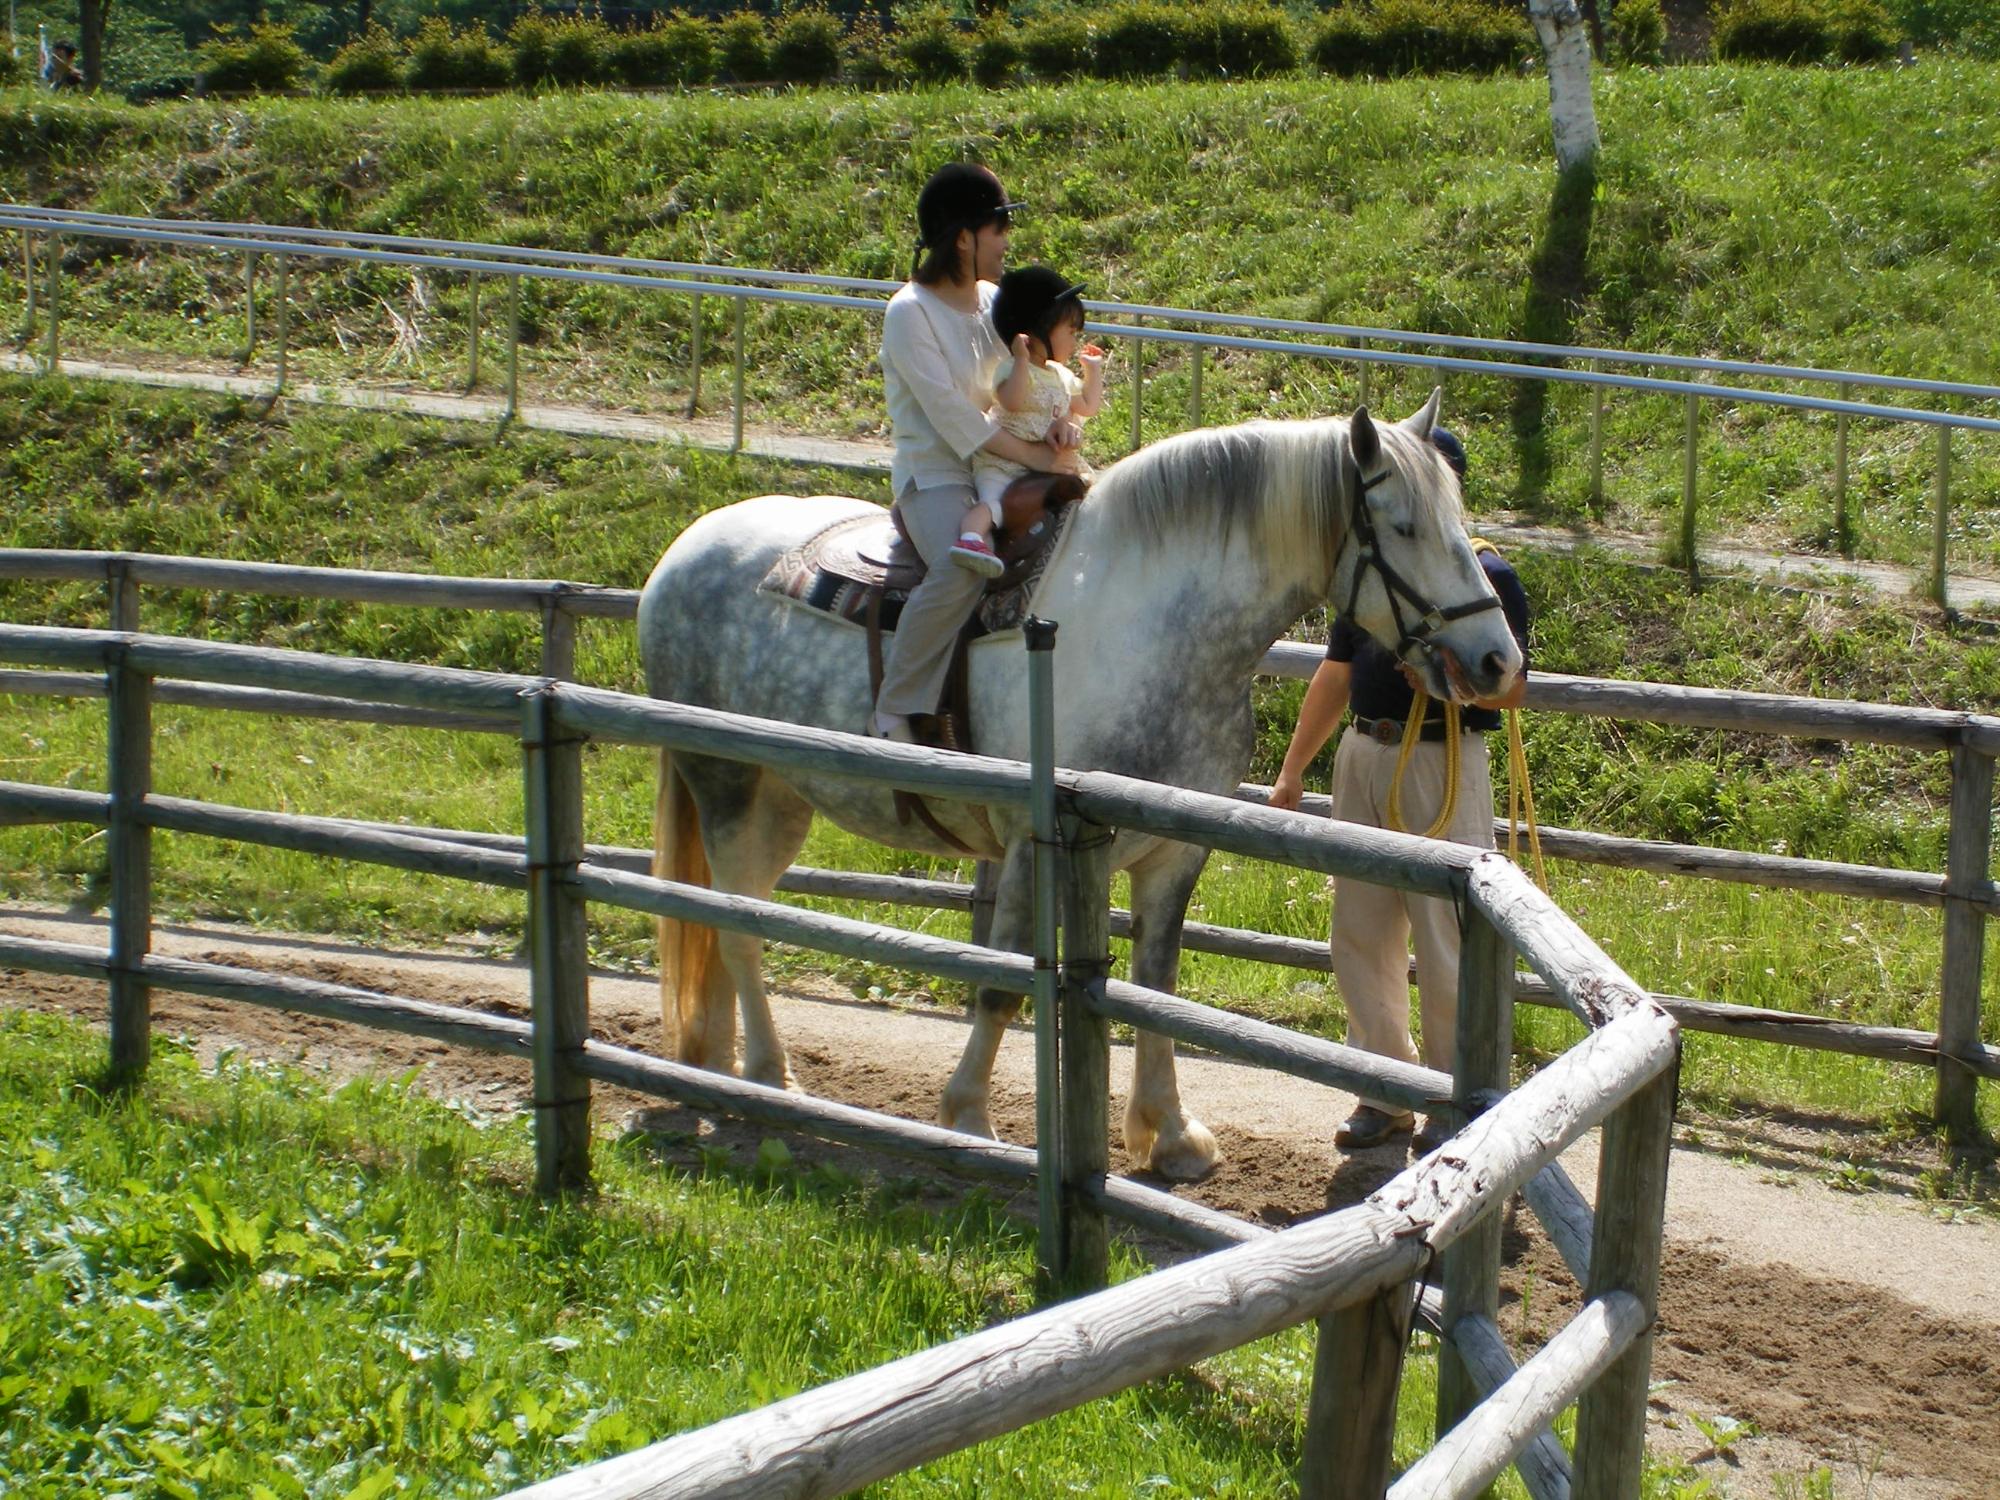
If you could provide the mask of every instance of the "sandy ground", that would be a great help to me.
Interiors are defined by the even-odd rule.
[[[1797,1478],[1824,1464],[1840,1497],[1919,1500],[2000,1496],[2000,1449],[1990,1439],[2000,1415],[2000,1225],[1983,1216],[1948,1222],[1908,1191],[1920,1163],[1882,1159],[1870,1140],[1836,1140],[1794,1124],[1702,1122],[1684,1129],[1672,1164],[1651,1441],[1658,1451],[1689,1457],[1723,1494],[1747,1497],[1794,1493]],[[1359,1199],[1405,1164],[1400,1147],[1345,1158],[1331,1146],[1332,1127],[1352,1105],[1345,1095],[1204,1056],[1184,1058],[1183,1097],[1219,1136],[1228,1158],[1207,1181],[1180,1191],[1216,1207],[1278,1225]],[[955,1010],[858,999],[827,986],[793,986],[775,1006],[803,1090],[925,1120],[966,1033]],[[343,1074],[424,1066],[427,1087],[495,1109],[525,1102],[523,1064],[337,1023],[189,997],[158,995],[154,1007],[160,1030],[196,1037],[208,1055],[230,1046]],[[446,1003],[525,1012],[528,977],[520,964],[445,954],[393,953],[223,929],[161,929],[157,951],[317,977]],[[1501,1326],[1520,1355],[1557,1330],[1577,1302],[1577,1288],[1524,1209],[1510,1210]],[[593,1030],[622,1045],[658,1046],[657,993],[651,981],[606,974],[592,980]],[[1032,1137],[1032,1041],[1024,1031],[1004,1045],[996,1075],[995,1122],[1009,1140]],[[102,1014],[101,985],[0,970],[0,1004]],[[101,946],[101,923],[42,911],[0,907],[0,931]],[[1864,1196],[1834,1191],[1818,1172],[1829,1155],[1876,1165],[1883,1186]],[[696,1127],[627,1095],[600,1095],[604,1115]],[[1565,1163],[1587,1195],[1595,1178],[1595,1139],[1585,1139]],[[710,1138],[754,1150],[755,1133],[726,1126]],[[1758,1434],[1714,1447],[1729,1422],[1754,1424]],[[1121,1094],[1129,1077],[1129,1052],[1119,1049],[1112,1084]]]

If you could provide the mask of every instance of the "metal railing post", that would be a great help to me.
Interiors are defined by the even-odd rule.
[[[700,397],[703,351],[702,294],[695,293],[693,299],[690,365],[690,391],[685,415],[691,419],[697,415]]]
[[[49,235],[46,300],[48,317],[45,351],[46,373],[52,375],[60,370],[59,331],[61,239],[59,235]]]
[[[1062,1139],[1058,942],[1060,871],[1054,780],[1053,665],[1057,623],[1031,616],[1022,626],[1029,659],[1030,808],[1033,831],[1033,967],[1032,991],[1036,1045],[1036,1121],[1038,1236],[1038,1270],[1047,1288],[1062,1287],[1068,1267]]]
[[[1507,1091],[1511,1085],[1514,991],[1514,954],[1511,945],[1490,920],[1461,898],[1459,982],[1451,1112],[1454,1131],[1462,1129],[1479,1107],[1473,1102],[1483,1094]],[[1447,1334],[1468,1314],[1497,1322],[1503,1217],[1489,1213],[1446,1249],[1442,1257],[1443,1291],[1442,1325]],[[1441,1438],[1480,1402],[1480,1388],[1463,1358],[1448,1337],[1441,1346],[1435,1431]]]
[[[1584,1293],[1587,1302],[1620,1290],[1637,1297],[1645,1311],[1644,1331],[1578,1400],[1574,1440],[1573,1500],[1625,1500],[1640,1493],[1652,1349],[1652,1325],[1656,1316],[1667,1181],[1677,1089],[1680,1042],[1676,1040],[1675,1061],[1608,1118],[1603,1127],[1590,1268]]]
[[[1854,542],[1848,506],[1849,450],[1849,416],[1843,412],[1836,415],[1835,450],[1835,483],[1833,533],[1836,548],[1843,557],[1853,556]],[[1843,401],[1851,399],[1851,383],[1843,381],[1837,385],[1837,398]]]
[[[1699,397],[1690,393],[1685,398],[1684,465],[1682,502],[1679,533],[1679,547],[1690,584],[1698,586],[1700,581],[1697,548],[1697,501]]]
[[[479,378],[480,352],[480,274],[474,271],[469,278],[468,357],[468,376],[466,389],[469,394],[477,389]]]
[[[275,393],[282,394],[286,386],[288,373],[289,314],[288,278],[289,256],[277,254],[277,371]]]
[[[1986,916],[1977,899],[1987,881],[1990,865],[1995,759],[1961,744],[1951,750],[1951,791],[1946,869],[1935,1117],[1954,1151],[1978,1143],[1977,1075],[1956,1060],[1956,1053],[1977,1050],[1981,1042],[1981,997]]]
[[[740,296],[733,299],[734,311],[732,397],[732,452],[741,452],[743,445],[744,415],[745,317],[746,298]]]
[[[1358,381],[1358,406],[1368,406],[1371,401],[1372,379],[1372,363],[1363,359],[1359,364]],[[1368,339],[1362,338],[1355,341],[1355,348],[1365,352],[1370,347]]]
[[[1190,426],[1200,428],[1203,418],[1203,374],[1205,346],[1194,346],[1191,373],[1190,410]]]
[[[111,898],[109,941],[109,1019],[111,1072],[115,1077],[129,1079],[143,1071],[150,1060],[150,987],[141,973],[151,940],[152,850],[151,830],[140,815],[152,781],[152,679],[127,664],[124,646],[114,646],[107,656],[110,815],[106,834]]]
[[[1091,1006],[1110,970],[1109,926],[1112,830],[1065,818],[1062,827],[1066,855],[1065,909],[1062,921],[1060,1067],[1062,1210],[1064,1217],[1064,1289],[1072,1294],[1103,1289],[1108,1283],[1109,1237],[1105,1214],[1089,1194],[1109,1173],[1110,1030],[1108,1021]]]
[[[521,742],[525,777],[534,1118],[537,1192],[548,1197],[587,1187],[590,1171],[590,1082],[576,1067],[589,1032],[586,905],[574,886],[575,869],[584,856],[581,736],[561,726],[556,709],[557,685],[550,681],[524,694]]]
[[[1605,401],[1603,385],[1593,385],[1590,431],[1590,502],[1593,508],[1601,510],[1603,503],[1603,424]],[[1592,361],[1592,372],[1601,372],[1601,361]]]
[[[509,275],[509,325],[507,355],[506,395],[503,421],[511,421],[518,415],[518,390],[521,275]]]
[[[32,340],[37,310],[37,269],[35,255],[35,236],[27,230],[22,230],[23,265],[23,279],[25,291],[25,314],[21,338],[24,343]]]
[[[1135,451],[1140,447],[1142,438],[1141,426],[1145,376],[1144,365],[1146,345],[1144,341],[1134,338],[1132,353],[1132,398],[1130,433],[1130,448]]]
[[[1948,607],[1948,573],[1947,552],[1949,517],[1950,465],[1951,428],[1939,425],[1936,436],[1936,449],[1933,518],[1931,597],[1942,608]]]
[[[246,252],[244,259],[245,302],[246,312],[246,338],[243,352],[239,363],[247,365],[252,358],[258,337],[256,316],[255,279],[258,256],[256,252]]]

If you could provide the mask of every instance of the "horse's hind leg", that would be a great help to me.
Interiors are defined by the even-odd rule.
[[[1001,1038],[1022,1006],[1022,995],[982,987],[973,1004],[971,1033],[959,1062],[940,1099],[939,1120],[947,1128],[990,1138],[995,1135],[990,1118],[991,1075]],[[1000,866],[989,946],[1002,951],[1029,952],[1032,933],[1032,844],[1024,839],[1011,848]]]
[[[703,803],[703,831],[714,890],[766,899],[805,841],[812,815],[810,807],[791,788],[760,768],[742,763],[711,761],[702,764],[698,794]],[[772,1017],[762,974],[763,941],[749,933],[717,932],[717,951],[723,973],[711,976],[711,982],[733,990],[743,1020],[743,1077],[756,1082],[787,1088],[792,1082],[786,1054]],[[713,994],[714,1014],[727,1016],[728,995]]]
[[[1172,1039],[1142,1030],[1136,1034],[1134,1081],[1124,1120],[1126,1147],[1133,1161],[1169,1179],[1192,1180],[1204,1176],[1220,1160],[1220,1150],[1210,1130],[1186,1112],[1179,1097]],[[1134,983],[1170,994],[1178,983],[1181,935],[1187,905],[1206,858],[1205,848],[1166,842],[1130,869],[1133,930],[1131,971]]]

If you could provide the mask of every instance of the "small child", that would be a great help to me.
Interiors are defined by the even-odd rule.
[[[1081,284],[1072,284],[1048,267],[1033,266],[1003,274],[990,311],[995,331],[1012,353],[997,367],[994,411],[1004,431],[1030,442],[1051,441],[1059,447],[1076,446],[1079,425],[1098,412],[1103,403],[1104,351],[1094,345],[1077,346],[1085,321]],[[1002,519],[1002,497],[1010,485],[1030,470],[982,449],[972,458],[978,500],[966,513],[959,540],[949,551],[954,564],[986,577],[998,576],[1005,568],[994,549],[993,536]],[[1084,369],[1081,378],[1068,367],[1074,357]]]

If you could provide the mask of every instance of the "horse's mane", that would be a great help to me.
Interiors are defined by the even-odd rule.
[[[1282,555],[1297,550],[1323,553],[1343,532],[1347,521],[1348,419],[1330,418],[1299,421],[1255,421],[1235,426],[1185,432],[1140,449],[1107,469],[1093,485],[1088,502],[1120,531],[1150,546],[1196,527],[1214,528],[1223,543],[1241,529],[1257,545]],[[1453,532],[1463,526],[1462,503],[1441,455],[1398,423],[1375,423],[1385,453],[1401,471],[1417,506],[1434,510]]]

